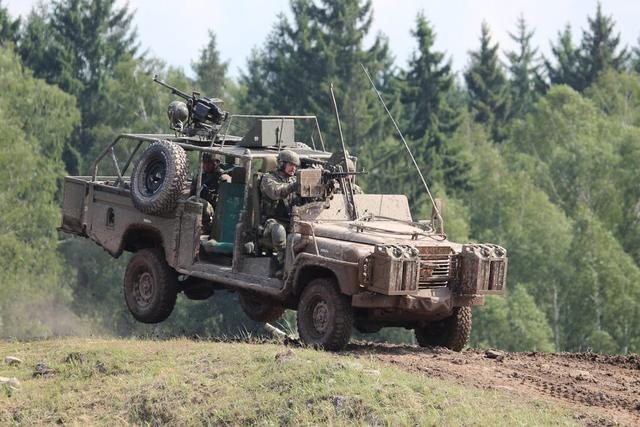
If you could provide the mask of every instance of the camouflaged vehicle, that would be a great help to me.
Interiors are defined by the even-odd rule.
[[[349,341],[353,328],[369,334],[390,326],[414,329],[420,346],[444,346],[459,352],[468,340],[471,329],[471,306],[483,304],[485,295],[504,292],[507,263],[506,250],[493,244],[460,244],[449,241],[439,228],[437,209],[431,220],[413,220],[406,196],[387,194],[352,194],[347,178],[341,177],[331,183],[344,191],[327,191],[326,168],[333,153],[326,151],[318,123],[314,116],[252,116],[230,115],[217,108],[220,101],[194,96],[185,97],[188,103],[169,110],[172,135],[124,134],[117,137],[94,161],[91,176],[66,176],[64,182],[62,231],[91,239],[116,258],[126,251],[132,253],[124,278],[124,296],[130,312],[139,322],[158,323],[170,316],[180,292],[190,299],[208,299],[217,290],[237,292],[242,309],[254,321],[269,322],[278,319],[286,309],[297,310],[298,330],[303,343],[331,350],[341,350]],[[303,163],[297,173],[299,203],[292,209],[283,278],[276,278],[277,263],[271,251],[260,245],[260,178],[274,168],[276,156],[285,147],[298,153]],[[203,203],[197,196],[189,196],[188,159],[197,167],[204,152],[225,162],[229,179],[220,183],[211,236],[202,236]],[[242,119],[252,124],[244,135],[231,136],[232,122]],[[312,130],[304,141],[296,140],[296,124],[310,121]],[[97,175],[103,159],[115,173],[112,177]],[[124,163],[117,160],[116,153],[127,153]],[[130,176],[125,174],[131,164],[136,164]]]

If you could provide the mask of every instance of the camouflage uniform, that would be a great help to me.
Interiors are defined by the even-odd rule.
[[[222,168],[219,165],[213,172],[203,172],[202,177],[202,185],[206,185],[209,191],[205,191],[201,195],[203,206],[203,213],[202,217],[203,231],[204,234],[211,234],[211,228],[213,220],[214,210],[216,205],[220,179],[223,174]],[[191,184],[189,196],[195,196],[197,192],[197,177],[194,177]]]
[[[262,242],[265,246],[270,247],[277,252],[279,262],[284,262],[284,252],[286,245],[286,232],[290,222],[291,207],[293,200],[293,196],[296,186],[296,176],[282,176],[276,170],[264,176],[260,182],[261,202],[261,220],[263,224]]]

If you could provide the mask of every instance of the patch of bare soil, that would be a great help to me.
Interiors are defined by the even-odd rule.
[[[474,349],[468,349],[459,353],[440,348],[424,349],[413,346],[370,343],[353,343],[342,353],[357,357],[370,356],[401,369],[432,377],[445,379],[486,389],[498,389],[513,393],[515,399],[519,395],[540,399],[557,401],[575,411],[577,421],[589,425],[640,425],[640,355],[619,356],[588,353],[542,353],[534,352],[522,353],[490,352]]]

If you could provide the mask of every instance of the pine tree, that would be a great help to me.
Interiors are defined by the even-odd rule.
[[[401,76],[401,100],[405,109],[404,118],[404,127],[407,137],[416,142],[414,155],[421,159],[431,181],[442,181],[451,194],[457,190],[469,190],[470,184],[468,159],[457,147],[450,143],[451,137],[460,124],[460,112],[449,103],[448,96],[454,89],[454,77],[451,71],[451,61],[445,61],[444,53],[436,51],[434,47],[436,34],[423,14],[421,12],[416,19],[416,26],[412,33],[418,44],[409,61],[408,70]]]
[[[569,25],[559,35],[557,44],[552,49],[556,64],[551,64],[548,60],[544,62],[548,72],[550,83],[555,84],[566,84],[581,92],[595,82],[602,73],[609,69],[620,71],[626,70],[631,55],[625,48],[619,51],[620,35],[614,33],[615,22],[612,17],[603,15],[601,4],[598,3],[595,18],[588,17],[588,30],[583,30],[582,39],[579,47],[574,47],[571,38],[571,29]]]
[[[7,43],[12,43],[15,45],[18,41],[21,22],[20,18],[13,20],[8,11],[6,7],[3,6],[2,0],[0,0],[0,45],[4,45]]]
[[[445,54],[434,50],[434,44],[436,35],[423,14],[418,14],[416,26],[412,33],[418,44],[409,61],[408,68],[403,77],[402,101],[407,109],[406,113],[407,117],[406,134],[413,139],[420,139],[429,133],[430,145],[439,148],[444,144],[446,135],[451,133],[460,125],[459,112],[449,106],[446,98],[448,93],[453,87],[454,78],[451,72],[451,61],[445,61]]]
[[[292,24],[283,14],[273,30],[263,48],[253,53],[248,64],[248,72],[241,77],[241,83],[247,86],[247,93],[243,105],[252,113],[305,114],[317,114],[326,138],[333,135],[336,140],[335,123],[329,91],[329,84],[333,82],[346,143],[354,150],[379,131],[380,108],[359,64],[364,64],[378,83],[384,78],[384,70],[390,68],[391,61],[386,40],[378,36],[369,50],[363,47],[365,36],[370,32],[372,16],[370,0],[344,0],[336,1],[322,0],[318,5],[308,0],[293,0],[291,4],[293,19]]]
[[[82,159],[91,149],[92,140],[91,129],[101,121],[101,93],[105,81],[120,60],[135,55],[137,51],[136,32],[132,28],[133,16],[126,5],[118,9],[115,0],[60,0],[47,6],[42,5],[32,11],[27,21],[24,33],[20,40],[18,49],[26,66],[33,70],[36,76],[45,79],[48,83],[57,85],[67,92],[76,96],[82,116],[81,125],[76,131],[65,154],[65,162],[68,170],[73,173],[78,172]]]
[[[640,36],[638,39],[638,46],[633,48],[632,50],[631,65],[632,70],[636,72],[636,73],[640,73]]]
[[[583,32],[581,47],[579,58],[580,69],[584,86],[576,89],[581,91],[596,81],[603,71],[611,68],[617,71],[621,71],[625,70],[629,59],[629,54],[625,48],[617,52],[620,42],[620,34],[614,34],[614,30],[615,22],[612,17],[603,15],[601,4],[598,3],[595,18],[588,17],[588,30]]]
[[[545,58],[545,67],[547,71],[548,77],[551,84],[565,84],[570,86],[575,89],[584,86],[579,68],[579,49],[573,45],[571,27],[568,23],[564,30],[558,33],[558,39],[555,45],[552,44],[552,53],[555,59],[555,65]]]
[[[481,29],[480,46],[479,50],[470,52],[471,58],[470,64],[464,74],[470,101],[469,107],[474,117],[474,120],[487,126],[495,142],[502,142],[506,135],[506,122],[509,115],[511,103],[505,76],[497,55],[499,44],[491,45],[490,29],[487,23],[483,21]]]
[[[209,29],[209,40],[206,46],[200,51],[200,55],[198,61],[193,61],[191,65],[195,73],[196,85],[205,96],[214,97],[222,97],[228,84],[227,75],[229,63],[221,61],[219,52],[217,46],[216,36],[214,32]]]
[[[517,51],[511,51],[506,53],[509,64],[510,79],[509,83],[512,102],[512,117],[520,117],[527,113],[541,93],[540,90],[542,80],[541,71],[542,66],[539,60],[537,48],[531,47],[531,40],[534,34],[534,30],[528,30],[526,22],[522,15],[518,18],[517,25],[517,34],[509,33],[510,38],[517,43],[518,47]]]

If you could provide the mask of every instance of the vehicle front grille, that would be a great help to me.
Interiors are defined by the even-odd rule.
[[[420,256],[419,288],[424,288],[436,286],[443,286],[453,279],[457,270],[458,260],[458,256],[449,254],[431,254]]]

